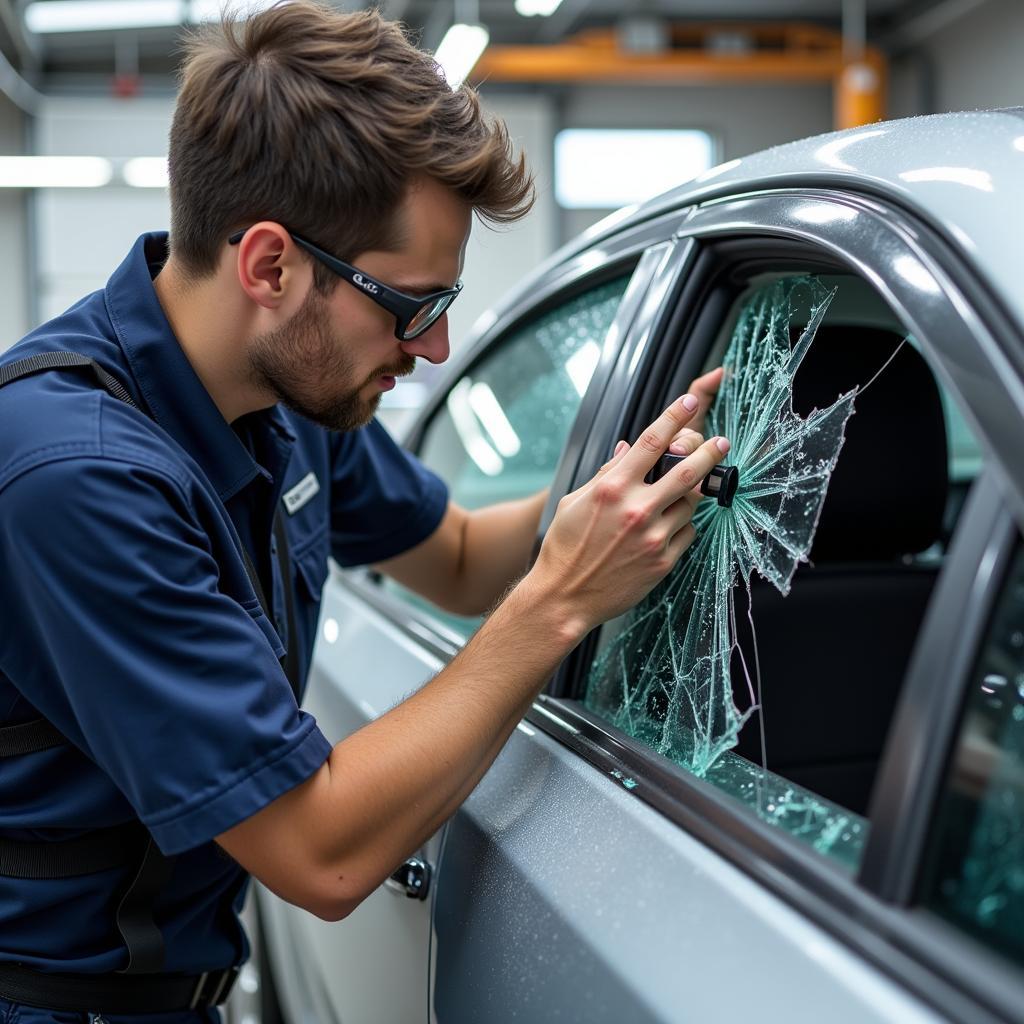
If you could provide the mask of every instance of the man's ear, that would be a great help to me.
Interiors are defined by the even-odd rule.
[[[311,279],[311,270],[286,230],[276,222],[264,221],[250,227],[237,245],[237,278],[242,288],[252,301],[266,309],[278,309],[286,300],[291,289],[308,287]]]

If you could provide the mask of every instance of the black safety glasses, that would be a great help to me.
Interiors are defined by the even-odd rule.
[[[340,277],[360,290],[370,299],[396,317],[395,337],[402,341],[411,340],[421,335],[433,325],[446,311],[462,289],[462,281],[457,282],[454,287],[422,296],[412,296],[390,287],[355,267],[331,255],[295,233],[287,232],[294,242]],[[248,229],[243,229],[229,237],[228,242],[233,245],[238,244]]]

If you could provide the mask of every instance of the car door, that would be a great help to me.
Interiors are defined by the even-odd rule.
[[[791,452],[783,490],[765,484],[749,501],[784,492],[768,534],[798,549],[799,517],[820,525],[804,533],[815,562],[785,569],[767,543],[749,589],[741,567],[713,563],[728,587],[698,577],[589,637],[566,663],[448,827],[437,881],[435,978],[431,1006],[437,1021],[730,1021],[740,1019],[867,1022],[1021,1019],[1021,972],[966,942],[945,942],[933,915],[919,913],[922,850],[982,621],[969,602],[994,588],[988,547],[996,524],[1024,509],[1024,483],[1015,440],[1023,420],[1018,377],[999,353],[1021,340],[927,227],[857,196],[795,191],[712,203],[678,218],[676,252],[652,290],[664,299],[632,333],[645,344],[624,346],[577,460],[576,484],[592,475],[620,436],[632,438],[690,379],[732,351],[747,353],[732,387],[750,386],[737,427],[748,432],[770,401],[799,421],[751,446],[741,471],[752,473],[775,451]],[[677,695],[665,677],[692,683],[684,692],[708,727],[688,726],[689,744],[661,729]],[[727,649],[707,652],[699,635],[672,647],[715,595],[706,622],[730,621]],[[773,332],[786,358],[757,362]],[[709,680],[732,687],[729,701],[710,697]],[[810,335],[809,356],[795,368],[788,359]],[[866,626],[843,629],[858,610]],[[712,541],[719,529],[709,517],[703,525]],[[735,706],[749,689],[751,706]]]
[[[531,495],[572,475],[577,453],[568,442],[575,421],[593,417],[597,396],[590,392],[605,378],[670,246],[649,247],[652,228],[620,240],[616,246],[560,262],[493,323],[457,366],[413,429],[413,443],[424,462],[447,480],[453,500],[468,508]],[[399,876],[380,888],[341,924],[324,923],[260,890],[260,906],[276,984],[289,1019],[395,1023],[427,1019],[433,869],[437,862],[441,837],[433,837]],[[343,572],[334,566],[325,594],[305,708],[314,714],[328,738],[337,741],[393,706],[443,668],[480,621],[446,614],[407,590],[369,570]],[[410,890],[408,870],[417,872]]]

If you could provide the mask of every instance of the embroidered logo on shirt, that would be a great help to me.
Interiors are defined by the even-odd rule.
[[[293,515],[311,500],[320,491],[320,485],[315,473],[311,471],[289,490],[283,494],[282,499],[289,515]]]

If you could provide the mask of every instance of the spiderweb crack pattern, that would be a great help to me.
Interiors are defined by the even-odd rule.
[[[698,536],[669,576],[617,626],[618,631],[596,659],[588,683],[586,704],[622,729],[699,776],[707,776],[725,752],[735,746],[740,729],[756,708],[752,683],[750,706],[741,712],[735,705],[729,665],[736,645],[734,589],[741,580],[748,590],[754,570],[787,595],[796,567],[808,557],[828,483],[844,441],[846,423],[853,412],[856,388],[803,418],[794,412],[791,398],[794,379],[835,294],[812,277],[781,279],[756,291],[743,306],[724,359],[725,376],[706,423],[704,434],[727,436],[733,444],[728,461],[738,467],[741,480],[731,508],[724,508],[708,498],[700,503],[692,519]],[[810,316],[795,342],[790,339],[810,299]],[[811,797],[805,793],[799,809],[804,817]]]

